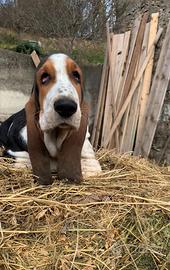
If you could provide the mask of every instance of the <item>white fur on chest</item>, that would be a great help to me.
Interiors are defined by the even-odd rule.
[[[63,129],[63,130],[61,129],[60,133],[57,137],[56,135],[56,131],[44,132],[44,142],[47,149],[49,153],[52,158],[56,158],[58,155],[59,150],[60,150],[63,143],[68,134],[68,131]]]

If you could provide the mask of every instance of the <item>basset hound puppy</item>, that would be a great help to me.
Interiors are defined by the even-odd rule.
[[[87,175],[92,175],[101,171],[100,163],[95,158],[94,152],[89,141],[88,124],[88,108],[84,100],[82,86],[83,82],[81,68],[70,58],[64,54],[53,54],[38,66],[35,75],[35,80],[30,98],[25,107],[25,108],[13,115],[1,124],[0,129],[0,145],[5,148],[4,155],[15,158],[16,162],[25,161],[27,165],[29,157],[33,172],[40,184],[47,185],[52,183],[52,177],[51,172],[56,170],[59,179],[67,178],[70,181],[80,182],[82,179],[82,171]]]

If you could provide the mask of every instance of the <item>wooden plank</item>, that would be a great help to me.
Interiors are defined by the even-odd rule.
[[[170,60],[170,22],[169,22],[164,41],[162,47],[156,70],[155,74],[151,88],[151,90],[148,102],[147,111],[143,136],[141,146],[139,150],[139,154],[141,154],[145,158],[149,156],[150,151],[155,133],[157,125],[161,112],[166,92],[169,83],[170,77],[170,64],[169,66]]]
[[[142,45],[142,41],[144,33],[144,20],[137,18],[134,24],[134,26],[132,30],[131,44],[130,47],[129,58],[127,64],[128,64],[126,68],[126,76],[124,82],[124,86],[122,90],[122,96],[120,101],[119,99],[119,107],[120,105],[123,101],[125,97],[124,91],[126,90],[128,94],[130,88],[127,91],[126,84],[128,82],[130,83],[129,86],[130,87],[131,87],[135,74],[136,70],[136,64],[137,66],[139,60],[140,52]],[[121,138],[120,139],[120,152],[122,152],[122,148],[125,137],[125,133],[127,128],[128,120],[130,109],[130,103],[129,105],[122,120],[120,127],[116,127],[120,129]],[[135,56],[135,63],[134,60],[134,54]],[[142,33],[141,31],[142,29]],[[140,32],[140,36],[139,34]],[[133,63],[133,67],[132,65]]]
[[[127,128],[128,124],[128,122],[130,111],[130,104],[129,104],[125,112],[121,122],[120,124],[121,125],[116,128],[119,129],[120,129],[121,138],[120,139],[120,146],[119,153],[123,153],[122,146],[125,139],[125,132]]]
[[[128,71],[127,76],[123,90],[123,93],[122,98],[120,102],[118,110],[121,108],[131,88],[133,80],[134,80],[134,76],[139,59],[142,46],[143,37],[144,37],[145,28],[148,17],[148,13],[145,13],[142,18],[137,33],[138,34],[134,33],[135,36],[136,34],[134,49],[132,53],[132,56]],[[127,127],[130,108],[127,108],[127,112],[125,112],[125,113],[122,125],[122,134],[121,141],[120,152],[122,152],[122,146],[125,138],[125,134]],[[130,106],[130,105],[131,104],[127,105]]]
[[[116,65],[116,75],[114,81],[114,85],[115,91],[114,89],[115,95],[115,104],[112,106],[115,106],[116,110],[116,114],[117,114],[117,107],[118,99],[121,95],[121,91],[122,89],[120,86],[124,77],[126,64],[127,60],[128,53],[129,49],[130,35],[130,30],[123,35],[124,38],[121,43],[119,42],[118,44],[121,44],[120,49],[118,52],[119,57],[118,62]],[[115,148],[118,153],[120,149],[120,140],[121,136],[119,129],[116,130],[118,138],[118,140],[117,138],[118,143],[116,146],[114,136],[112,137],[108,148],[111,149]],[[113,118],[112,120],[112,126],[113,124]],[[116,115],[114,115],[114,119],[116,116]]]
[[[119,101],[119,97],[121,94],[121,92],[122,88],[121,83],[123,80],[125,72],[126,62],[127,64],[127,59],[129,48],[130,39],[131,33],[132,32],[129,31],[125,32],[123,44],[122,58],[121,60],[119,72],[120,74],[117,81],[117,87],[116,85],[117,91],[115,97],[115,103],[116,107]],[[117,112],[117,107],[116,110]]]
[[[37,54],[35,50],[31,53],[31,57],[36,68],[39,64],[40,62],[39,56]]]
[[[113,81],[113,87],[114,99],[111,100],[111,109],[112,115],[111,124],[110,128],[112,126],[114,119],[115,116],[117,112],[116,109],[116,99],[118,92],[118,85],[119,79],[121,76],[120,70],[122,62],[122,59],[124,47],[124,40],[125,34],[119,34],[118,42],[117,46],[116,57],[115,65],[114,69],[115,69]],[[113,148],[112,145],[109,145],[109,149],[115,148],[115,151],[118,152],[120,147],[119,134],[118,128],[116,131],[115,138],[115,140],[114,141],[114,135],[112,139]],[[110,132],[110,129],[109,130]]]
[[[150,48],[150,49],[140,70],[134,82],[133,86],[130,91],[121,109],[116,118],[112,127],[110,131],[110,134],[107,140],[106,144],[108,145],[110,141],[110,140],[114,133],[117,127],[120,123],[125,112],[131,100],[136,89],[137,88],[144,71],[145,70],[148,63],[153,53],[155,46],[159,39],[161,35],[163,30],[161,29],[159,29],[155,40]]]
[[[142,76],[140,83],[133,96],[132,99],[130,106],[129,115],[126,128],[125,127],[124,134],[124,138],[122,142],[120,152],[122,153],[127,152],[131,152],[133,149],[136,131],[138,118],[139,112],[139,105],[140,101],[141,93],[143,82],[143,78]],[[141,54],[138,67],[136,72],[137,74],[142,65],[147,54],[148,41],[149,35],[150,23],[147,23],[145,30],[145,32],[142,47]]]
[[[141,23],[141,19],[142,17],[140,16],[135,20],[134,25],[132,29],[130,46],[129,51],[126,68],[125,75],[123,78],[122,82],[121,89],[119,90],[121,94],[119,97],[118,103],[117,107],[119,108],[120,111],[120,106],[122,99],[123,101],[123,96],[126,82],[128,78],[129,74],[129,70],[132,60],[137,39],[137,37]],[[116,128],[119,130],[120,138],[120,144],[119,153],[121,150],[122,141],[124,140],[125,131],[127,126],[128,116],[129,118],[129,112],[130,108],[128,107],[125,113],[120,125]]]
[[[101,104],[99,117],[98,124],[98,128],[96,134],[96,140],[94,146],[96,150],[99,146],[100,145],[101,147],[101,133],[103,121],[103,117],[105,108],[105,104],[107,91],[108,77],[109,71],[109,67],[107,64],[106,71],[106,77],[104,85],[103,96]]]
[[[120,111],[120,105],[123,98],[123,91],[125,87],[125,84],[127,80],[130,64],[132,60],[133,53],[136,41],[138,30],[139,32],[139,29],[141,21],[141,16],[135,20],[134,25],[132,29],[130,40],[130,45],[127,60],[126,62],[124,71],[121,82],[119,87],[117,99],[117,114],[119,109]]]
[[[113,63],[112,64],[113,73],[112,74],[113,77],[112,78],[113,82],[112,89],[114,95],[113,96],[111,100],[110,100],[112,112],[114,114],[116,111],[116,98],[118,93],[118,86],[117,88],[118,81],[121,76],[120,71],[120,67],[122,59],[122,54],[124,47],[124,38],[125,34],[119,34],[115,35],[115,41],[114,41],[116,45],[114,47],[115,53],[114,51],[115,58],[115,62]]]
[[[111,100],[112,103],[115,109],[117,96],[118,96],[118,91],[120,82],[122,78],[122,72],[124,65],[124,57],[125,53],[124,51],[127,47],[127,44],[123,43],[125,42],[125,34],[121,34],[117,35],[117,41],[116,39],[117,44],[116,49],[116,53],[115,51],[116,56],[114,69],[113,80],[113,88],[114,96],[115,100]],[[114,113],[113,109],[112,112]],[[130,36],[129,37],[130,39]],[[126,38],[127,40],[127,37]],[[126,45],[126,48],[125,47]]]
[[[107,125],[109,109],[109,99],[111,98],[112,92],[112,83],[113,85],[112,79],[113,69],[111,68],[111,64],[114,58],[114,53],[113,55],[114,49],[112,52],[112,46],[116,45],[115,44],[114,41],[115,37],[113,33],[112,37],[112,41],[111,38],[109,37],[111,37],[109,29],[109,26],[107,22],[106,26],[107,40],[107,45],[108,59],[109,71],[109,75],[107,87],[106,94],[105,106],[103,118],[103,123],[101,139],[101,144],[102,148],[104,146],[104,142],[105,138],[107,135]]]
[[[117,89],[116,89],[115,85],[118,77],[119,67],[122,55],[123,46],[124,34],[113,35],[112,47],[112,51],[110,65],[110,69],[112,69],[112,72],[110,72],[109,77],[108,89],[106,103],[106,108],[105,112],[103,128],[102,137],[102,146],[105,147],[105,140],[107,137],[110,129],[113,122],[113,116],[116,112],[115,97]],[[118,147],[118,135],[117,133],[117,138],[115,138],[115,147]]]
[[[130,90],[132,82],[134,77],[134,73],[136,68],[136,65],[138,61],[140,52],[141,50],[144,33],[145,28],[148,17],[148,13],[145,13],[142,18],[141,21],[137,35],[133,52],[131,60],[128,71],[127,77],[124,84],[123,90],[123,94],[118,107],[118,111],[120,110]]]
[[[113,35],[112,40],[112,46],[110,43],[109,64],[110,69],[109,76],[108,87],[107,92],[105,108],[103,124],[102,136],[101,145],[103,147],[105,147],[105,139],[106,139],[108,135],[108,131],[110,128],[112,116],[111,109],[112,103],[111,105],[111,100],[114,100],[113,85],[113,81],[115,69],[111,68],[115,66],[116,55],[116,51],[118,35]]]
[[[100,85],[99,93],[97,105],[95,118],[93,128],[91,140],[92,145],[95,147],[97,147],[98,143],[98,141],[100,134],[101,122],[100,124],[101,115],[103,112],[104,107],[103,109],[102,103],[105,98],[106,87],[105,86],[107,78],[108,62],[108,54],[107,49],[106,47],[104,62],[102,70],[101,80]]]
[[[104,119],[102,137],[102,146],[106,147],[105,146],[105,140],[107,137],[113,121],[113,116],[117,115],[116,114],[116,109],[115,98],[117,90],[116,86],[115,88],[115,83],[117,82],[117,78],[116,73],[118,73],[118,69],[120,61],[121,56],[122,58],[121,51],[122,49],[123,51],[123,46],[124,34],[120,34],[118,35],[113,35],[112,42],[112,46],[110,45],[108,49],[110,53],[109,54],[109,61],[110,71],[108,87],[107,98],[106,102]],[[119,146],[119,136],[118,131],[116,131],[115,138],[111,138],[113,139],[115,143],[115,147],[118,148]],[[108,37],[109,30],[108,23],[107,26],[107,35]],[[111,51],[112,48],[112,53]]]
[[[139,118],[137,132],[136,136],[136,140],[134,152],[134,155],[138,155],[139,154],[139,150],[143,134],[144,127],[145,121],[147,104],[150,91],[152,75],[154,58],[154,52],[153,55],[150,60],[144,74],[143,86],[141,95],[140,108]],[[151,15],[150,29],[148,46],[148,51],[150,47],[154,39],[155,39],[158,27],[158,21],[159,13],[155,13]]]

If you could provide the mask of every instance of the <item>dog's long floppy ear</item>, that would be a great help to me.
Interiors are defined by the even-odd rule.
[[[81,163],[81,153],[86,134],[87,129],[88,115],[88,108],[87,104],[83,101],[81,105],[81,111],[82,113],[80,127],[78,131],[75,131],[71,133],[71,135],[66,138],[62,146],[58,159],[58,169],[57,171],[59,179],[63,179],[66,178],[70,181],[77,183],[81,182],[82,178]]]
[[[35,99],[36,99],[36,92],[33,90],[32,94],[29,101],[28,102],[25,107],[26,113],[27,126],[28,142],[28,150],[34,175],[38,177],[38,180],[39,184],[45,185],[52,184],[52,179],[50,169],[50,160],[49,155],[43,141],[42,135],[40,130],[38,126],[38,120],[36,119],[37,111],[37,103]]]

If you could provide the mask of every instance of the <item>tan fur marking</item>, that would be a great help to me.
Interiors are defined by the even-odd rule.
[[[51,60],[48,59],[44,64],[38,71],[36,75],[36,80],[39,91],[39,94],[40,110],[44,111],[43,110],[43,102],[46,96],[52,87],[55,83],[57,79],[56,76],[57,76],[56,71]],[[44,84],[41,83],[41,77],[43,73],[48,73],[50,75],[50,79],[48,83]]]
[[[82,85],[83,81],[82,72],[80,68],[72,59],[68,57],[66,61],[66,67],[68,75],[78,94],[80,102],[81,102],[82,98]],[[80,74],[80,78],[81,82],[80,84],[76,81],[72,73],[74,73],[72,72],[76,71]]]

